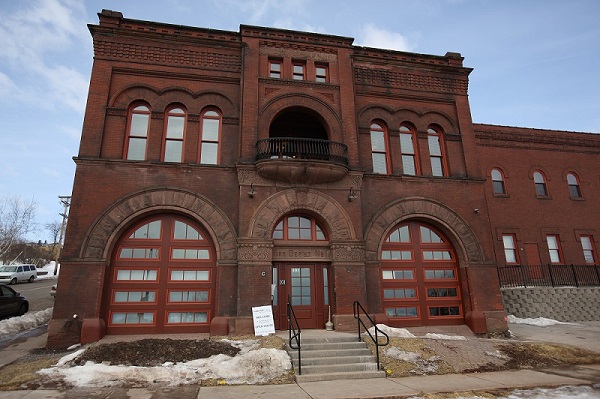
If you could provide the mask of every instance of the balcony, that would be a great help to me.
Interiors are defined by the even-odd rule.
[[[347,174],[348,170],[347,146],[341,143],[326,140],[303,138],[280,137],[259,140],[256,144],[256,153],[255,162],[258,174],[266,179],[280,181],[295,184],[317,184],[328,183],[340,180]]]

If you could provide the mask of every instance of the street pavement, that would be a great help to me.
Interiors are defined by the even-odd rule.
[[[203,387],[197,386],[123,388],[75,388],[64,391],[52,389],[9,391],[0,391],[0,399],[37,399],[68,398],[152,399],[171,398],[227,399],[232,398],[289,399],[380,398],[393,399],[437,393],[493,390],[500,389],[530,389],[538,387],[556,387],[568,385],[580,385],[593,386],[600,397],[600,364],[535,370],[529,369],[507,371],[419,376],[410,377],[327,381],[278,385],[248,385]],[[516,339],[523,341],[548,342],[571,345],[595,351],[600,353],[600,322],[582,322],[578,324],[565,324],[548,327],[540,327],[521,324],[511,324],[510,328]],[[45,346],[46,334],[25,338],[20,342],[1,350],[0,367],[15,360],[33,348]]]

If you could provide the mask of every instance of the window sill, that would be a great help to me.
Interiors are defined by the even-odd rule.
[[[507,194],[493,193],[493,196],[497,198],[510,198],[510,195]]]
[[[585,201],[585,198],[581,197],[571,197],[569,198],[573,201]]]

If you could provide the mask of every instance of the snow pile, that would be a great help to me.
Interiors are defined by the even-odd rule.
[[[426,333],[422,338],[432,339],[443,340],[467,340],[467,338],[463,336],[454,336],[442,334],[432,333]]]
[[[256,344],[253,340],[251,344],[244,344],[236,343],[243,351],[234,357],[222,354],[178,364],[168,363],[154,367],[118,366],[88,362],[84,365],[71,367],[70,362],[82,353],[85,349],[80,350],[64,357],[52,368],[43,369],[38,372],[54,380],[61,379],[74,386],[81,387],[98,387],[119,386],[125,384],[144,384],[165,383],[171,386],[191,384],[199,384],[202,380],[213,379],[217,380],[222,384],[261,384],[287,373],[291,368],[290,356],[283,350],[260,348],[262,349],[249,349]]]
[[[376,327],[381,331],[385,333],[390,337],[407,338],[423,338],[427,339],[448,340],[466,340],[467,338],[463,336],[456,336],[433,333],[428,333],[423,336],[417,336],[411,333],[407,329],[401,328],[396,328],[390,327],[384,324],[377,324]],[[375,327],[371,327],[369,331],[374,338],[375,335]]]
[[[438,356],[432,356],[425,360],[421,354],[414,352],[410,352],[404,351],[396,347],[391,347],[384,350],[385,355],[391,358],[414,364],[417,367],[411,371],[411,373],[420,375],[431,374],[437,371],[439,367],[440,357]]]
[[[32,313],[28,313],[22,316],[14,317],[0,321],[0,338],[27,330],[33,329],[45,324],[48,323],[52,316],[53,308],[49,308],[44,310]]]
[[[531,318],[518,318],[513,315],[508,315],[508,322],[515,324],[526,324],[535,326],[544,327],[561,324],[564,325],[580,325],[575,323],[562,322],[551,319],[543,318],[545,317]]]
[[[377,324],[376,327],[381,331],[382,331],[390,337],[409,338],[416,338],[416,336],[411,333],[406,329],[402,328],[396,328],[390,327],[384,324]],[[375,337],[375,327],[370,327],[369,332]]]

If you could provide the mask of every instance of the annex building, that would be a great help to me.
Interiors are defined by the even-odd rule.
[[[95,54],[73,190],[54,313],[49,326],[48,346],[95,341],[107,334],[201,333],[224,334],[252,333],[253,306],[272,305],[276,328],[287,329],[286,306],[289,300],[304,329],[323,329],[330,313],[335,330],[354,330],[353,303],[357,300],[378,322],[394,327],[465,324],[477,333],[507,331],[497,269],[500,264],[597,263],[600,234],[600,135],[476,124],[472,123],[468,95],[469,69],[458,52],[435,56],[353,46],[353,38],[242,25],[237,33],[123,18],[120,12],[102,10],[98,25],[90,25]]]

